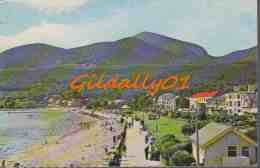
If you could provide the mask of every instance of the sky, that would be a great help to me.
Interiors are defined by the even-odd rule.
[[[173,38],[191,42],[203,46],[212,56],[221,56],[236,50],[246,49],[257,45],[257,0],[0,0],[0,52],[10,48],[22,45],[34,43],[43,43],[66,48],[70,48],[106,41],[114,41],[146,31],[157,33]]]

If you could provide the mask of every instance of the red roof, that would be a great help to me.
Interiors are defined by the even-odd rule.
[[[217,95],[218,91],[212,91],[210,92],[201,92],[193,94],[192,97],[193,98],[208,97],[213,97]]]

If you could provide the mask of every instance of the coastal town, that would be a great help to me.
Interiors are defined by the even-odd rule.
[[[258,79],[257,62],[259,55],[257,29],[258,0],[206,0],[202,1],[192,0],[142,0],[117,0],[0,0],[0,168],[58,168],[113,167],[189,167],[193,168],[222,167],[260,167],[260,161],[260,122]]]
[[[62,95],[52,95],[46,98],[49,113],[41,109],[40,111],[45,115],[51,115],[50,118],[58,116],[61,110],[74,116],[71,123],[66,127],[64,133],[60,135],[54,133],[43,136],[43,140],[39,143],[34,144],[30,148],[6,157],[1,156],[2,163],[2,167],[6,167],[15,165],[15,167],[32,166],[135,166],[193,166],[197,165],[204,166],[246,166],[255,165],[257,161],[256,129],[257,93],[256,85],[247,85],[235,86],[227,92],[216,90],[205,91],[194,93],[190,97],[186,97],[170,92],[161,94],[157,97],[152,97],[146,94],[142,94],[130,100],[124,99],[108,99],[104,100],[106,97],[95,98],[95,100],[85,97],[73,96],[69,98]],[[26,111],[12,110],[7,110],[9,116],[15,112],[19,114],[27,113]],[[57,124],[61,121],[57,119]],[[57,133],[62,130],[56,130]]]

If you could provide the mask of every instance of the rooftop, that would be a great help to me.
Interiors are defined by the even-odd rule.
[[[218,93],[218,91],[212,91],[210,92],[199,92],[192,95],[192,98],[209,97],[213,97],[217,95]]]
[[[228,129],[232,128],[230,127],[232,126],[229,126],[222,124],[211,122],[213,123],[210,123],[201,129],[199,131],[199,143],[201,146],[207,144],[210,140],[214,139],[214,138]],[[194,141],[196,140],[196,133],[195,133],[191,136],[191,140]]]

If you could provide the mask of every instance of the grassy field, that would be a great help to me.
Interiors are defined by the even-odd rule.
[[[161,116],[158,122],[158,124],[159,136],[163,136],[167,134],[174,134],[178,140],[185,142],[184,141],[188,140],[188,137],[183,134],[181,130],[183,125],[187,122],[183,120],[170,118],[165,116]],[[145,121],[145,125],[148,129],[148,130],[152,132],[152,134],[156,135],[156,120],[150,120],[148,119],[148,115],[144,115]],[[143,116],[142,112],[136,112],[136,114],[139,118],[143,118]]]

